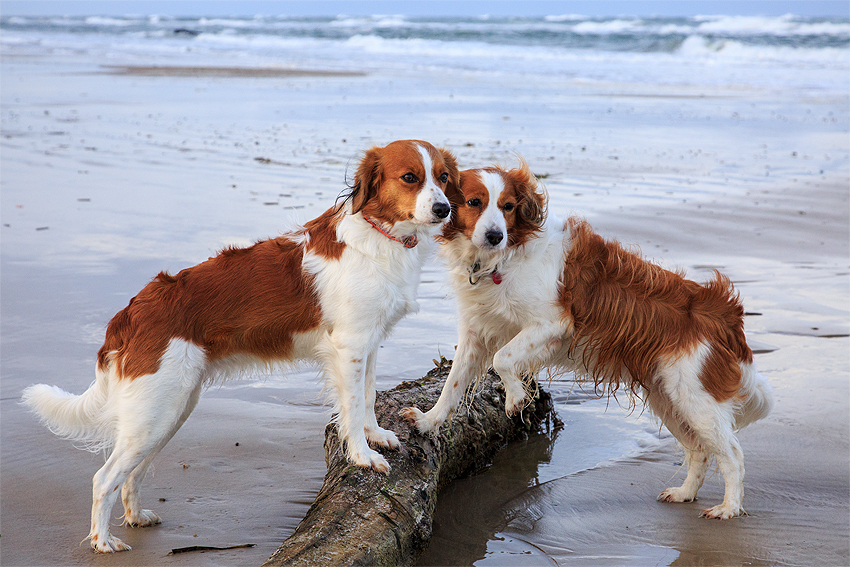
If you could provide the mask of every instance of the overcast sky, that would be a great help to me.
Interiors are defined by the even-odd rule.
[[[642,16],[745,15],[778,16],[788,14],[807,16],[837,16],[850,17],[850,1],[846,0],[590,0],[569,1],[535,0],[262,0],[1,0],[0,15],[113,15],[142,14],[211,16],[240,15],[244,16],[263,15],[320,16],[385,14],[447,16],[535,16],[569,14],[578,14],[592,16],[614,16],[623,15]]]

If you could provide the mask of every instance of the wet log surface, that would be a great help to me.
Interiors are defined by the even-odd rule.
[[[306,565],[403,565],[413,563],[427,546],[431,535],[432,517],[440,489],[455,478],[481,470],[489,464],[494,454],[508,442],[560,425],[548,393],[539,389],[536,399],[519,415],[508,418],[504,410],[504,391],[493,373],[483,380],[470,403],[466,403],[436,437],[423,436],[398,414],[403,407],[415,406],[425,411],[436,403],[451,363],[444,360],[422,379],[403,383],[391,390],[377,393],[376,412],[380,426],[395,431],[401,442],[400,450],[380,450],[392,467],[388,476],[348,463],[341,449],[335,425],[329,424],[326,430],[325,450],[328,469],[324,483],[312,506],[294,532],[267,561],[263,566]]]

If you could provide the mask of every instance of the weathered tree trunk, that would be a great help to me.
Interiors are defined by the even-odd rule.
[[[519,415],[507,418],[504,408],[504,391],[494,375],[488,376],[475,394],[471,403],[462,408],[436,438],[423,436],[398,414],[403,407],[416,406],[424,411],[432,407],[438,398],[451,362],[444,360],[421,380],[403,383],[389,391],[377,393],[376,412],[380,425],[396,432],[402,444],[398,451],[382,450],[392,467],[389,476],[355,466],[347,461],[341,449],[335,425],[327,426],[325,446],[328,469],[323,486],[305,517],[293,533],[263,566],[405,565],[413,563],[426,547],[431,535],[432,516],[440,488],[459,476],[475,471],[487,465],[497,450],[509,441],[521,438],[541,429],[560,425],[548,393],[540,389],[536,400]]]

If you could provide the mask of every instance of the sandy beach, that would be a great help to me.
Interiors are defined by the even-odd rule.
[[[588,395],[566,379],[547,383],[566,428],[506,447],[489,469],[449,487],[439,501],[432,543],[420,565],[848,565],[850,561],[850,149],[847,90],[723,83],[660,84],[528,74],[515,81],[483,70],[445,74],[429,66],[383,72],[367,64],[322,70],[313,65],[244,69],[240,64],[118,57],[105,63],[70,51],[21,52],[7,47],[0,60],[2,119],[0,143],[0,252],[0,436],[0,559],[3,565],[256,565],[262,563],[296,527],[314,498],[325,473],[323,433],[330,416],[315,368],[234,382],[206,391],[192,417],[159,455],[142,489],[143,501],[163,518],[163,525],[148,529],[113,528],[134,550],[104,558],[80,543],[90,528],[91,477],[104,460],[54,436],[19,405],[21,389],[43,381],[79,394],[92,382],[95,357],[107,322],[159,270],[179,271],[226,247],[277,235],[331,206],[364,149],[400,138],[425,139],[454,151],[463,167],[513,163],[522,154],[548,189],[551,216],[583,215],[603,235],[640,247],[645,255],[701,281],[716,267],[731,276],[747,309],[746,330],[760,370],[775,388],[776,410],[739,434],[746,458],[745,503],[748,516],[724,522],[698,519],[699,510],[723,499],[722,474],[711,475],[694,504],[656,503],[657,493],[684,478],[679,447],[649,416]],[[451,358],[456,340],[454,303],[436,257],[424,270],[419,313],[402,321],[378,357],[379,389],[423,375],[441,354]],[[169,555],[173,547],[242,545],[252,548]]]

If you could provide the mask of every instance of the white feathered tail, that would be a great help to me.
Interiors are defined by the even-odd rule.
[[[112,432],[114,421],[108,410],[107,401],[109,397],[109,373],[98,370],[96,379],[82,395],[71,394],[56,386],[40,384],[30,386],[22,391],[22,403],[39,416],[42,422],[55,434],[82,443],[86,449],[95,452],[108,448],[112,443]]]
[[[742,382],[741,393],[744,399],[735,416],[735,429],[739,430],[752,423],[767,416],[772,410],[774,403],[771,387],[765,377],[758,373],[754,364],[742,364]]]

